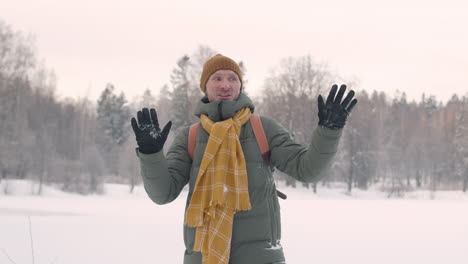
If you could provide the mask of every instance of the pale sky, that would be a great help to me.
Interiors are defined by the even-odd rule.
[[[409,99],[420,99],[422,93],[436,95],[439,100],[447,101],[454,93],[461,95],[468,93],[468,2],[463,0],[456,1],[408,0],[379,1],[365,0],[348,1],[344,0],[291,0],[285,1],[263,0],[210,1],[146,0],[0,0],[0,18],[17,30],[35,35],[39,58],[44,59],[47,67],[54,69],[58,77],[57,92],[60,97],[88,97],[96,99],[109,81],[113,83],[118,91],[124,91],[129,99],[149,88],[156,94],[162,85],[169,82],[171,71],[178,59],[185,54],[191,54],[202,43],[237,61],[243,60],[247,68],[248,90],[251,95],[258,95],[262,89],[263,81],[271,68],[277,66],[283,57],[310,55],[318,62],[327,63],[332,71],[347,81],[359,80],[357,89],[384,91],[392,97],[397,89],[406,92]]]

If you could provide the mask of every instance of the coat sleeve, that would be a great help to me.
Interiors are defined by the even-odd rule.
[[[342,134],[342,129],[334,130],[322,127],[317,127],[314,131],[311,143],[308,149],[300,144],[296,143],[291,137],[289,132],[277,122],[270,118],[266,117],[262,117],[262,121],[269,144],[270,148],[270,163],[281,171],[289,175],[302,182],[315,182],[320,180],[326,176],[326,171],[331,165],[338,148],[339,141]]]
[[[187,149],[188,141],[188,128],[184,128],[177,134],[167,153],[167,157],[166,158],[162,151],[152,154],[143,154],[137,150],[137,155],[140,161],[141,174],[142,176],[145,190],[152,201],[158,204],[166,204],[171,202],[177,198],[184,186],[188,183],[191,166],[191,160],[188,155]]]

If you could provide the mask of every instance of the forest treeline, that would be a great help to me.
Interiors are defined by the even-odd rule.
[[[29,179],[38,183],[33,193],[40,194],[44,184],[54,184],[63,190],[85,194],[102,192],[102,184],[106,182],[124,183],[129,185],[130,191],[141,182],[135,148],[136,144],[130,124],[130,119],[141,107],[153,107],[157,109],[161,125],[172,119],[173,127],[165,147],[169,146],[178,129],[198,121],[193,112],[196,103],[202,96],[199,86],[199,78],[204,60],[217,53],[208,46],[198,46],[192,54],[183,55],[169,67],[173,68],[169,83],[159,88],[157,95],[149,88],[140,97],[130,100],[109,81],[96,102],[87,98],[75,99],[58,99],[54,72],[46,67],[37,57],[32,39],[0,20],[0,181],[7,179]],[[264,81],[260,95],[253,97],[256,107],[255,112],[275,119],[291,132],[296,141],[306,146],[310,143],[312,134],[318,122],[317,111],[317,98],[319,94],[326,95],[334,82],[345,82],[351,88],[356,90],[359,102],[346,126],[335,162],[324,180],[314,185],[296,183],[292,178],[277,171],[276,178],[292,186],[301,184],[314,190],[318,187],[335,183],[344,184],[349,193],[354,188],[366,189],[377,185],[390,195],[400,195],[405,192],[417,189],[429,189],[434,191],[442,189],[467,191],[468,185],[468,95],[455,95],[446,103],[439,102],[434,96],[421,94],[420,101],[407,101],[405,93],[390,96],[383,92],[359,90],[359,83],[348,82],[333,74],[325,64],[316,62],[311,55],[285,58],[276,64]],[[250,88],[248,80],[248,65],[239,62],[245,75],[244,88],[247,94]],[[1,191],[8,193],[8,185]]]

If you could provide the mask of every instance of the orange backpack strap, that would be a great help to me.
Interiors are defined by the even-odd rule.
[[[270,166],[271,166],[270,161],[270,151],[268,141],[264,130],[262,124],[261,120],[259,115],[253,114],[252,113],[250,120],[256,140],[262,155],[264,162]],[[284,200],[287,199],[287,195],[278,190],[276,190],[276,192],[277,196]]]
[[[188,153],[190,157],[191,160],[193,160],[195,147],[196,145],[196,141],[198,128],[200,123],[194,123],[196,124],[191,125],[189,129],[188,144]]]
[[[260,116],[255,114],[252,114],[250,120],[256,139],[257,143],[259,146],[263,159],[265,163],[270,164],[269,159],[270,155],[270,151],[268,141],[265,134],[260,118]]]
[[[259,115],[252,114],[250,120],[256,140],[260,150],[262,156],[265,163],[270,164],[269,159],[270,153],[268,141],[265,134]],[[189,129],[188,144],[188,153],[192,161],[194,157],[194,152],[196,145],[196,140],[198,129],[200,123],[196,123],[191,125]]]
[[[252,114],[250,120],[253,130],[255,137],[264,161],[266,164],[270,165],[269,159],[270,153],[269,145],[259,115]],[[196,145],[196,140],[198,129],[200,123],[195,123],[189,128],[188,145],[188,153],[192,162],[193,160],[195,147]],[[285,200],[288,197],[283,193],[276,189],[277,196]]]

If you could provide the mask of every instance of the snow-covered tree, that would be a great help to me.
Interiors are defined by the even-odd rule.
[[[0,72],[4,77],[19,78],[26,78],[33,73],[34,67],[36,66],[37,62],[35,51],[34,39],[32,36],[28,36],[19,31],[14,31],[10,25],[0,19]]]
[[[130,134],[128,129],[129,125],[130,113],[125,96],[123,92],[118,96],[114,93],[115,88],[112,84],[108,84],[102,93],[97,103],[97,119],[99,127],[101,128],[103,133],[111,137],[116,144],[121,145],[126,142]]]
[[[177,130],[178,128],[191,125],[191,120],[190,116],[194,114],[189,111],[190,100],[189,102],[189,88],[190,86],[188,74],[188,69],[190,62],[190,58],[186,55],[181,58],[177,61],[177,66],[173,69],[171,77],[171,82],[173,89],[172,96],[173,96],[171,113],[171,117],[173,124],[174,129]]]
[[[125,148],[125,143],[126,143],[131,131],[130,126],[130,111],[123,92],[119,95],[115,95],[115,89],[112,84],[108,84],[101,94],[97,104],[97,126],[96,141],[98,148],[106,163],[107,167],[118,182],[129,175],[121,175],[122,167],[121,159]]]
[[[331,87],[330,80],[331,74],[324,64],[315,63],[310,55],[301,57],[290,57],[282,60],[279,65],[270,74],[265,81],[263,91],[256,109],[261,114],[273,117],[287,129],[295,140],[302,144],[306,145],[310,144],[313,129],[317,126],[318,121],[317,110],[317,99],[318,95]],[[293,178],[287,177],[286,180],[288,185],[295,185]],[[303,185],[308,186],[308,184]]]
[[[139,103],[138,101],[137,109],[139,110],[145,107],[148,108],[155,108],[157,103],[157,99],[152,93],[150,89],[146,89],[141,97]]]
[[[279,66],[266,78],[262,95],[261,113],[272,116],[277,120],[291,132],[296,140],[303,144],[309,144],[312,134],[311,132],[318,122],[317,111],[317,98],[320,93],[327,91],[331,86],[330,80],[331,74],[325,65],[314,62],[311,56],[305,56],[301,57],[290,57],[281,61]]]
[[[457,161],[456,166],[457,174],[461,175],[462,181],[462,188],[463,192],[466,192],[468,188],[468,97],[463,97],[461,104],[461,108],[456,116],[456,125],[454,142],[456,153]]]

